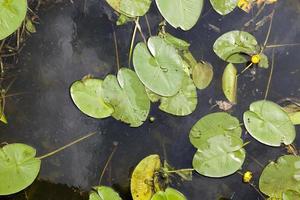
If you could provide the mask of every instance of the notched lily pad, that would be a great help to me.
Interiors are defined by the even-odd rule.
[[[140,81],[134,71],[127,68],[122,68],[118,71],[117,78],[113,75],[108,75],[103,82],[102,89],[103,87],[103,95],[104,101],[113,107],[115,111],[111,114],[115,119],[120,120],[124,122],[129,124],[133,127],[137,127],[143,124],[143,123],[147,118],[150,108],[150,102],[146,93],[144,85]]]
[[[120,13],[129,17],[133,17],[142,16],[146,14],[150,7],[152,1],[150,0],[106,0],[107,3],[115,10]]]
[[[103,91],[102,87],[103,81],[99,79],[91,78],[84,78],[83,80],[77,81],[73,83],[70,89],[70,93],[73,101],[78,108],[80,110],[87,115],[96,118],[105,118],[111,116],[111,115],[114,111],[114,110],[111,105],[104,102],[103,95]]]
[[[15,144],[10,144],[6,145],[0,149],[0,195],[8,195],[13,194],[19,192],[27,187],[32,184],[38,175],[40,168],[41,164],[41,160],[35,157],[36,155],[36,150],[30,146],[23,144],[17,143],[13,143]]]
[[[295,128],[286,112],[278,105],[270,101],[262,100],[254,102],[250,105],[250,109],[244,113],[244,123],[247,130],[251,135],[253,137],[260,142],[267,145],[274,146],[280,146],[282,143],[286,145],[290,144],[294,141],[296,134]]]
[[[298,193],[298,198],[300,191],[300,157],[292,155],[287,155],[280,157],[277,161],[277,163],[273,162],[269,163],[264,169],[260,177],[259,182],[259,187],[260,191],[271,197],[282,199],[284,195],[287,197],[292,195],[291,193]]]
[[[181,86],[182,81],[184,72],[182,66],[182,60],[180,56],[172,45],[167,44],[162,38],[156,36],[154,37],[150,37],[148,41],[148,49],[145,43],[138,43],[134,49],[133,58],[133,62],[135,70],[138,76],[145,86],[155,93],[161,96],[172,96],[176,94],[179,90]]]

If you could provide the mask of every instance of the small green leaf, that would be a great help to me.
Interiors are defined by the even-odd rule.
[[[234,104],[237,103],[237,70],[235,66],[233,64],[229,63],[226,67],[223,73],[222,80],[222,86],[223,92],[226,97],[230,102]]]
[[[183,194],[176,190],[172,188],[168,188],[164,191],[160,191],[155,194],[151,199],[152,200],[187,200],[187,199]]]
[[[231,31],[224,34],[217,39],[214,44],[213,47],[214,52],[222,59],[225,61],[232,63],[244,63],[248,61],[248,59],[249,58],[245,57],[245,54],[249,56],[255,54],[259,51],[260,47],[258,45],[256,38],[247,32],[234,30],[236,31]]]
[[[182,65],[182,59],[173,46],[167,44],[162,38],[156,36],[152,37],[148,40],[148,49],[145,43],[138,43],[135,48],[133,55],[133,62],[135,70],[138,76],[145,86],[152,91],[157,94],[161,96],[173,96],[178,92],[181,87],[182,82],[184,73]]]
[[[189,135],[191,143],[197,148],[198,148],[202,145],[203,141],[206,141],[208,137],[209,138],[216,135],[231,135],[237,138],[241,136],[242,132],[242,130],[238,119],[232,116],[225,112],[219,112],[215,113],[209,114],[200,119],[192,128]]]
[[[131,21],[134,21],[134,18],[127,17],[126,15],[120,14],[120,15],[116,23],[118,26],[124,25],[125,24]]]
[[[293,193],[296,192],[298,197],[300,192],[300,156],[286,155],[281,157],[277,161],[277,163],[273,162],[269,163],[264,169],[260,177],[259,182],[259,187],[260,191],[271,197],[282,199],[281,198],[290,196],[295,194],[291,194],[290,191]],[[293,198],[295,200],[298,198]]]
[[[284,191],[282,198],[282,200],[299,200],[300,198],[300,193],[295,191],[289,190],[285,192]]]
[[[300,107],[296,105],[292,104],[289,104],[291,105],[287,105],[286,107],[282,108],[287,112],[290,119],[294,125],[300,125]]]
[[[26,23],[25,27],[26,25],[26,30],[30,32],[31,33],[36,33],[36,28],[32,21],[28,18],[26,18]]]
[[[0,3],[0,40],[4,39],[10,35],[14,32],[20,27],[22,23],[25,18],[27,10],[27,0],[1,0]]]
[[[238,1],[239,0],[210,0],[211,3],[215,11],[216,11],[220,14],[222,15],[226,15],[231,12],[237,7]]]
[[[222,177],[230,175],[234,173],[240,169],[245,159],[245,150],[241,147],[243,147],[243,142],[240,138],[229,135],[218,135],[220,134],[207,138],[207,140],[204,140],[197,146],[198,148],[193,160],[193,166],[196,171],[202,175],[210,177]]]
[[[129,17],[136,17],[145,15],[149,9],[152,1],[150,0],[106,0],[107,3],[115,10],[120,13]]]
[[[195,85],[198,89],[204,89],[208,87],[212,80],[213,76],[213,68],[211,64],[206,62],[201,62],[194,66],[192,70],[192,75],[193,81]]]
[[[111,114],[115,119],[120,120],[124,122],[129,124],[133,127],[137,127],[143,124],[143,123],[147,118],[150,108],[150,102],[146,93],[144,85],[140,81],[134,71],[127,68],[121,68],[118,72],[117,78],[112,75],[108,75],[103,82],[102,87],[103,91],[103,95],[104,101],[113,107],[115,111]]]
[[[202,11],[203,5],[203,0],[156,0],[156,3],[159,10],[162,15],[166,20],[169,24],[175,28],[180,28],[183,30],[188,30],[192,28],[197,22],[199,18]]]
[[[0,195],[8,195],[13,194],[19,192],[27,187],[32,184],[38,175],[40,169],[41,161],[36,157],[36,150],[28,145],[16,143],[14,144],[10,144],[6,145],[0,149]]]
[[[1,99],[0,102],[0,121],[4,123],[4,124],[8,124],[7,120],[3,111],[2,110]]]
[[[260,63],[259,61],[258,66],[261,68],[265,68],[266,70],[269,66],[269,63],[268,58],[265,54],[261,53],[260,56]]]
[[[72,99],[77,107],[84,113],[89,116],[96,118],[105,118],[111,116],[111,115],[114,111],[114,110],[111,105],[108,104],[104,102],[103,96],[103,92],[102,87],[103,81],[99,79],[89,78],[84,78],[83,80],[77,81],[73,83],[70,89],[70,92]]]
[[[290,144],[294,141],[296,134],[295,128],[286,112],[278,105],[270,101],[262,100],[254,102],[250,106],[250,110],[244,113],[244,123],[247,130],[251,135],[253,137],[260,142],[267,145],[274,146],[280,146],[283,142],[286,146]]]

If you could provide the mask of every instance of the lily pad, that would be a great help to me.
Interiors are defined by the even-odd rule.
[[[150,108],[150,102],[146,93],[144,85],[140,81],[134,71],[127,68],[122,68],[118,71],[117,78],[113,75],[108,75],[103,82],[102,86],[103,90],[103,97],[105,102],[111,105],[114,109],[112,115],[115,119],[120,120],[124,122],[129,124],[133,127],[137,127],[143,124],[143,123],[147,118]]]
[[[223,92],[226,97],[229,101],[231,103],[235,104],[237,101],[237,70],[235,66],[233,64],[229,63],[226,67],[223,73],[222,80],[222,86]]]
[[[288,195],[287,191],[292,191],[300,193],[300,156],[286,155],[281,157],[277,161],[277,163],[273,162],[269,163],[265,168],[262,173],[259,180],[259,189],[265,194],[271,197],[278,198],[282,198],[284,194]]]
[[[103,92],[102,87],[103,81],[99,79],[89,78],[84,78],[83,80],[77,81],[73,83],[70,89],[70,93],[73,101],[78,108],[80,110],[87,115],[96,118],[105,118],[111,116],[111,115],[114,111],[114,110],[111,105],[108,104],[104,102],[103,96]]]
[[[211,3],[215,11],[216,11],[220,14],[222,15],[226,15],[231,12],[237,7],[238,1],[239,0],[210,0]]]
[[[293,191],[289,190],[283,193],[282,200],[299,200],[300,198],[300,193],[298,192]]]
[[[219,112],[215,113],[209,114],[200,119],[192,128],[189,135],[191,143],[197,148],[201,147],[203,142],[204,140],[205,142],[207,138],[218,135],[230,135],[236,137],[241,137],[242,131],[240,124],[238,119],[225,112]]]
[[[164,191],[160,191],[155,194],[151,199],[152,200],[186,200],[187,198],[180,192],[172,188],[168,188]]]
[[[203,0],[156,0],[156,3],[159,10],[162,15],[166,20],[166,21],[175,28],[179,27],[183,30],[188,30],[192,28],[197,22],[199,18],[202,11],[203,5]]]
[[[243,142],[240,138],[229,135],[215,135],[205,140],[197,146],[198,149],[193,159],[193,167],[199,174],[210,177],[222,177],[230,175],[234,173],[240,169],[245,159],[245,150],[241,147],[243,147]]]
[[[244,56],[246,55],[251,55],[255,54],[259,51],[259,47],[256,38],[248,32],[240,31],[234,30],[236,31],[231,31],[224,34],[217,39],[214,44],[213,47],[214,52],[222,59],[225,61],[232,63],[244,63],[248,61],[248,58]]]
[[[41,160],[35,157],[36,155],[36,150],[30,146],[23,144],[17,143],[13,143],[15,144],[10,144],[6,145],[0,149],[0,195],[8,195],[13,194],[19,192],[27,187],[32,184],[38,175],[40,168],[41,164]]]
[[[212,80],[213,76],[213,68],[211,64],[206,62],[201,62],[194,66],[192,70],[192,75],[193,81],[195,85],[198,89],[204,89],[208,87]]]
[[[113,190],[112,188],[104,186],[100,186],[93,189],[96,191],[93,191],[90,193],[89,200],[122,200],[118,193]]]
[[[182,60],[180,56],[172,45],[167,44],[162,38],[156,36],[149,38],[148,43],[148,49],[145,43],[138,43],[134,50],[133,57],[133,62],[135,70],[138,76],[145,86],[155,93],[161,96],[173,96],[178,92],[181,87],[184,72],[182,65]]]
[[[159,170],[161,166],[160,157],[157,155],[151,155],[145,158],[137,165],[132,174],[130,187],[133,200],[150,200],[151,198],[154,194],[155,193],[154,188],[154,179],[155,173]]]
[[[27,8],[27,0],[1,0],[0,3],[0,40],[4,39],[8,36],[10,35],[18,29],[21,25],[26,16]]]
[[[197,99],[197,93],[196,88],[193,82],[189,76],[185,74],[184,77],[181,88],[180,89],[177,94],[171,97],[161,97],[161,103],[159,107],[159,109],[170,114],[172,114],[178,116],[185,116],[191,114],[196,108],[198,100]]]
[[[251,135],[253,137],[260,142],[267,145],[274,146],[280,146],[282,143],[286,145],[290,144],[294,141],[296,134],[295,128],[286,112],[278,105],[270,101],[262,100],[254,102],[250,106],[250,110],[244,113],[244,123],[247,130]]]
[[[152,1],[150,0],[106,0],[107,3],[115,10],[120,13],[129,17],[133,17],[142,16],[146,14],[150,7]]]
[[[176,49],[181,50],[188,50],[190,46],[191,45],[187,42],[172,35],[168,33],[166,33],[162,35],[163,39],[169,44],[174,46]]]
[[[288,105],[283,108],[285,111],[286,112],[287,112],[290,119],[294,125],[300,125],[300,107],[296,105],[292,104]]]

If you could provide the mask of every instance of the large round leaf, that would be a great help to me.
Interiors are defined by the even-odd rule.
[[[115,10],[120,13],[129,17],[133,17],[142,16],[146,14],[146,13],[149,9],[152,1],[150,0],[106,0],[109,5]]]
[[[290,144],[294,141],[296,134],[295,128],[286,112],[278,105],[274,103],[269,101],[262,100],[254,102],[250,106],[250,110],[244,113],[244,123],[247,130],[254,138],[264,144],[272,146],[280,146],[283,142],[286,146]]]
[[[245,150],[241,147],[243,147],[243,142],[240,138],[229,135],[216,135],[209,138],[198,145],[198,150],[195,155],[193,159],[193,166],[196,171],[201,174],[205,176],[212,177],[222,177],[230,175],[234,173],[240,169],[245,159]]]
[[[145,43],[140,43],[135,47],[133,55],[133,62],[135,70],[138,76],[145,86],[155,93],[162,96],[172,96],[176,94],[180,89],[184,73],[182,65],[182,60],[173,46],[167,44],[162,38],[158,37],[151,37],[148,41],[148,49]]]
[[[213,46],[214,51],[219,57],[225,61],[233,63],[243,63],[248,61],[248,59],[242,54],[246,54],[251,55],[256,53],[259,51],[259,47],[255,37],[250,34],[246,32],[240,31],[234,30],[236,31],[231,31],[224,34],[217,39]]]
[[[204,89],[207,87],[208,87],[212,80],[213,76],[213,68],[211,64],[206,62],[201,62],[194,66],[193,65],[192,71],[192,75],[193,81],[195,85],[198,89]]]
[[[0,0],[0,40],[4,39],[5,38],[10,35],[19,28],[25,18],[27,10],[27,0]]]
[[[156,3],[159,10],[162,15],[170,25],[171,25],[175,28],[179,27],[184,30],[188,30],[192,28],[197,22],[200,16],[202,10],[203,4],[203,0],[156,0]]]
[[[16,193],[22,190],[31,185],[38,175],[40,168],[41,162],[39,159],[35,158],[36,154],[36,150],[28,145],[16,143],[14,144],[10,144],[6,145],[0,149],[0,195],[7,195]]]
[[[93,189],[96,191],[93,191],[90,193],[89,200],[122,200],[118,193],[113,190],[112,188],[104,186],[100,186]]]
[[[73,83],[70,89],[70,91],[72,99],[77,107],[84,113],[89,116],[96,118],[103,118],[111,116],[114,110],[113,109],[110,105],[104,102],[102,91],[102,85],[103,81],[99,79],[87,78],[80,81],[77,81]]]
[[[222,78],[222,89],[224,94],[229,101],[230,102],[233,104],[237,103],[237,70],[235,66],[231,63],[229,63],[226,67],[223,73]]]
[[[150,102],[146,93],[145,88],[138,78],[134,71],[127,68],[121,68],[118,72],[117,78],[112,75],[108,75],[103,82],[102,89],[103,87],[103,95],[104,101],[111,105],[114,109],[112,115],[115,119],[120,120],[124,122],[129,124],[133,127],[137,127],[141,125],[146,119],[148,115],[150,108]]]
[[[192,128],[189,135],[191,143],[197,148],[199,148],[206,139],[217,135],[231,135],[236,137],[240,137],[242,132],[239,121],[238,119],[224,112],[219,112],[215,113],[209,114],[200,119]]]
[[[151,199],[152,200],[186,200],[186,198],[183,194],[176,190],[172,188],[168,188],[164,191],[160,191],[155,194]]]
[[[154,194],[155,193],[154,188],[154,177],[156,172],[158,172],[161,166],[160,157],[157,155],[150,155],[145,158],[139,162],[139,163],[134,170],[132,174],[130,188],[131,186],[131,192],[133,200],[150,200],[151,198]]]
[[[300,156],[286,155],[278,159],[277,163],[272,162],[267,165],[263,171],[259,180],[259,189],[265,194],[271,197],[282,198],[284,193],[290,190],[295,192],[300,193]],[[290,194],[285,194],[288,195]]]
[[[175,115],[180,116],[185,116],[191,114],[195,109],[197,105],[197,93],[196,88],[193,82],[189,76],[185,74],[184,77],[181,88],[180,89],[177,94],[171,97],[162,97],[161,99],[161,103],[159,107],[162,111]]]
[[[219,14],[224,15],[225,15],[231,12],[237,7],[238,1],[239,0],[210,0],[211,3],[215,11],[216,10]]]

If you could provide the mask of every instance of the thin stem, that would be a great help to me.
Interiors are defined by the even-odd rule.
[[[120,68],[120,64],[119,60],[118,47],[116,33],[114,29],[113,32],[114,44],[115,50],[116,60],[118,71]]]
[[[271,69],[269,77],[267,86],[264,99],[266,100],[269,92],[271,82],[274,68],[275,53],[274,49],[273,48],[272,55],[272,60]]]
[[[98,185],[101,185],[101,182],[105,173],[106,170],[113,157],[113,156],[117,149],[118,144],[116,142],[116,145],[115,143],[112,151],[104,167],[100,176],[99,183]]]
[[[263,5],[261,8],[260,8],[254,17],[244,24],[244,26],[249,26],[251,22],[252,24],[262,12],[266,4],[265,1]]]
[[[152,36],[150,25],[147,15],[148,14],[145,14],[145,18],[148,30],[149,34],[149,36]]]
[[[253,183],[249,183],[249,184],[261,197],[265,200],[266,199],[264,195],[259,191]]]
[[[265,41],[261,50],[261,54],[263,52],[266,46],[270,36],[272,28],[274,15],[275,13],[275,9],[274,9],[271,14],[271,19],[267,34]]]
[[[264,168],[264,165],[255,158],[248,153],[248,157],[251,159],[262,168]]]
[[[247,67],[243,69],[241,73],[238,75],[236,76],[239,76],[249,69],[253,64],[254,63],[250,63]]]
[[[137,29],[138,29],[145,43],[147,43],[146,37],[144,35],[142,31],[141,27],[139,23],[139,19],[138,17],[135,21],[136,25],[137,25]]]
[[[300,43],[294,43],[292,44],[280,44],[266,45],[265,49],[266,48],[277,48],[282,47],[295,46],[299,46],[300,44]]]
[[[131,62],[131,60],[133,49],[133,47],[136,35],[137,29],[137,24],[135,24],[135,25],[132,37],[131,42],[129,53],[128,65],[130,69]]]
[[[42,156],[38,157],[38,159],[43,159],[51,156],[62,151],[67,148],[80,142],[96,134],[96,132],[93,132],[76,140],[68,144],[53,151]]]

